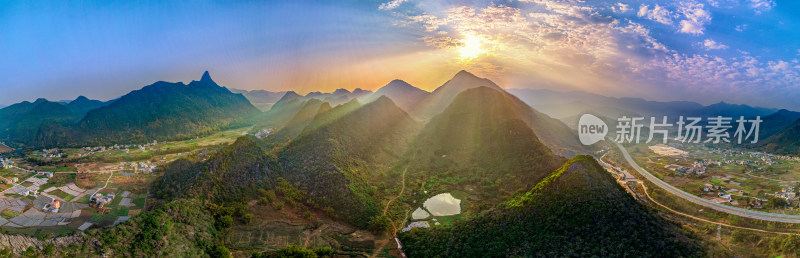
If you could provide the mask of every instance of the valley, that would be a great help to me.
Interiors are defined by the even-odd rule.
[[[63,235],[99,245],[52,245],[63,254],[91,256],[100,254],[142,256],[173,254],[246,257],[291,252],[367,257],[473,256],[479,253],[545,255],[564,252],[565,245],[553,245],[544,239],[581,239],[582,245],[566,245],[577,254],[593,254],[596,247],[607,246],[604,252],[646,255],[653,251],[645,246],[660,246],[681,257],[722,249],[719,245],[745,230],[766,234],[790,234],[797,230],[794,224],[774,224],[758,217],[731,217],[713,209],[705,210],[642,179],[612,145],[583,146],[566,123],[540,112],[487,79],[462,70],[431,94],[397,79],[374,92],[360,90],[302,94],[287,91],[281,98],[261,92],[230,91],[214,82],[208,74],[190,84],[158,82],[126,96],[137,99],[155,89],[172,94],[212,94],[201,99],[179,97],[203,113],[214,114],[202,119],[178,110],[168,116],[138,116],[142,124],[106,123],[96,138],[84,133],[74,142],[69,131],[89,122],[74,117],[57,123],[66,130],[47,136],[14,140],[2,155],[0,225],[4,233],[47,239]],[[796,166],[800,163],[796,157],[697,145],[637,145],[625,146],[634,161],[668,184],[711,201],[737,208],[792,215],[798,213]],[[141,107],[139,101],[106,103],[98,108],[112,113]],[[708,225],[727,226],[724,241],[700,234]],[[43,253],[44,243],[12,249]],[[261,111],[240,103],[244,95],[249,102],[258,100]],[[159,109],[175,109],[159,100],[148,100]],[[48,132],[53,126],[44,120],[40,132]],[[480,241],[495,241],[490,249]],[[98,111],[87,110],[87,118]]]

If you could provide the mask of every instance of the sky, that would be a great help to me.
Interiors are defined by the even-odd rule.
[[[206,69],[219,84],[238,89],[293,90],[298,92],[331,91],[338,88],[375,90],[393,79],[402,79],[424,90],[433,90],[462,69],[493,80],[504,88],[530,88],[566,91],[577,90],[618,97],[639,97],[651,100],[687,100],[709,105],[720,101],[800,111],[800,12],[799,1],[755,0],[597,1],[539,0],[505,1],[427,1],[403,0],[344,1],[195,1],[3,1],[0,6],[0,104],[6,105],[42,97],[52,100],[70,100],[82,95],[94,99],[109,100],[158,81],[197,81]]]

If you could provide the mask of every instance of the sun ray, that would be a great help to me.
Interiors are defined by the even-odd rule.
[[[461,40],[461,45],[458,49],[460,56],[461,60],[470,60],[475,58],[479,56],[487,51],[484,47],[484,39],[477,35],[473,34],[466,34],[464,39]]]

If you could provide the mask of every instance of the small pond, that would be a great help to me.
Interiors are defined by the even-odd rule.
[[[456,215],[461,213],[461,200],[455,198],[452,194],[448,193],[443,193],[432,197],[425,201],[423,205],[433,216],[447,216]]]

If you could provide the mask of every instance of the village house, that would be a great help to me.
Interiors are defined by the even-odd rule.
[[[4,168],[5,169],[9,169],[14,167],[14,162],[9,159],[1,158],[0,159],[0,167]]]
[[[104,196],[104,195],[100,193],[96,193],[95,195],[90,198],[90,202],[94,205],[91,206],[98,208],[102,208],[106,205],[110,204],[113,200],[115,196],[116,195],[112,192]]]

